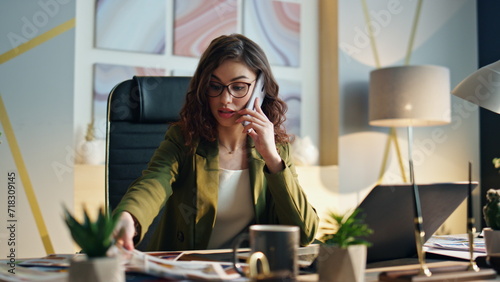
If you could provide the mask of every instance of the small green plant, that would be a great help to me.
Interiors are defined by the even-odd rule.
[[[500,158],[493,158],[492,162],[495,168],[495,169],[499,169],[500,167]],[[499,172],[500,174],[500,169]]]
[[[91,221],[85,207],[84,210],[84,222],[82,223],[78,222],[64,206],[64,220],[69,229],[73,239],[82,249],[82,252],[86,254],[90,258],[101,257],[105,257],[108,250],[114,243],[114,240],[112,234],[118,220],[118,216],[110,217],[107,213],[106,215],[101,207],[95,222]]]
[[[361,238],[370,235],[373,231],[364,222],[364,218],[358,218],[358,215],[361,209],[356,209],[350,213],[340,214],[330,211],[329,216],[326,220],[330,227],[324,229],[326,233],[321,238],[321,240],[324,244],[337,246],[341,248],[346,248],[350,245],[363,244],[369,246],[372,244]]]
[[[485,222],[487,226],[494,230],[500,230],[500,190],[493,189],[489,189],[486,194],[487,203],[483,206],[483,215]]]

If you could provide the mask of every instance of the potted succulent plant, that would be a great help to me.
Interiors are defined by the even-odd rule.
[[[483,216],[487,227],[483,228],[483,232],[487,253],[489,255],[493,253],[500,253],[500,190],[493,189],[489,189],[486,194],[487,202],[483,208]]]
[[[500,167],[500,158],[493,158],[492,162],[495,168],[495,169],[499,169]],[[499,172],[500,174],[500,169]]]
[[[69,269],[69,281],[125,281],[125,274],[124,269],[118,258],[109,256],[108,251],[114,244],[114,240],[112,234],[119,217],[112,217],[105,213],[101,207],[95,221],[91,220],[86,210],[84,208],[84,219],[83,224],[76,220],[66,208],[64,208],[64,220],[70,231],[72,237],[76,244],[80,246],[85,256],[80,256],[71,261]]]
[[[319,254],[317,260],[318,265],[319,281],[364,281],[366,264],[367,247],[371,244],[362,238],[365,237],[373,232],[364,222],[363,218],[358,217],[360,210],[356,208],[353,212],[341,214],[330,212],[327,222],[331,227],[324,229],[324,234],[321,238],[322,243],[320,246]]]

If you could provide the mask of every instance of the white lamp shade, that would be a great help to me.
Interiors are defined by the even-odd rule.
[[[500,61],[488,65],[481,68],[466,78],[453,89],[452,94],[468,101],[481,107],[500,114]]]
[[[450,123],[451,121],[450,100],[450,78],[449,71],[446,67],[427,65],[419,66],[403,66],[383,68],[375,70],[370,73],[369,101],[369,125],[391,127],[424,126],[440,125]]]

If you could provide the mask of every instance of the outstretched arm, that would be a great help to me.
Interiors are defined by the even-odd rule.
[[[124,212],[120,213],[118,222],[115,227],[113,234],[117,244],[122,246],[128,250],[134,250],[134,237],[136,237],[139,232],[138,232],[137,228],[140,228],[136,223],[132,215],[128,212],[124,211]]]

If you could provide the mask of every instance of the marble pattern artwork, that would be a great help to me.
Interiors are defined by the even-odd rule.
[[[174,5],[174,39],[173,54],[178,56],[199,57],[213,39],[221,35],[234,33],[237,32],[237,9],[238,1],[234,0],[175,0]]]
[[[108,96],[115,85],[125,80],[130,79],[135,75],[140,76],[164,76],[166,73],[165,69],[159,68],[150,68],[119,65],[103,64],[94,64],[94,75],[93,98],[93,114],[96,131],[96,138],[105,138],[107,103]]]
[[[166,26],[166,1],[162,0],[150,0],[146,1],[126,0],[98,0],[96,4],[95,43],[96,48],[146,53],[161,54],[165,54]]]
[[[296,67],[300,67],[300,4],[281,1],[272,1],[248,0],[244,2],[243,29],[243,33],[250,38],[255,41],[264,49],[269,60],[272,65]]]

